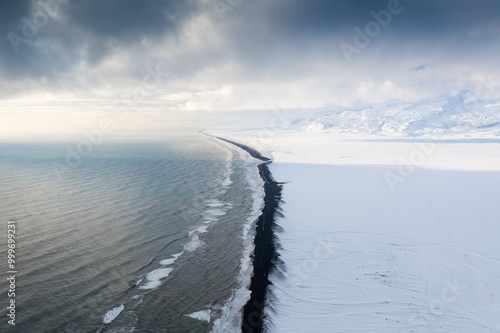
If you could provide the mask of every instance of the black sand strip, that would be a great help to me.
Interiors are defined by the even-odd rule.
[[[272,162],[255,150],[249,147],[223,138],[217,137],[219,139],[232,144],[246,151],[254,158],[265,161],[258,166],[260,176],[264,182],[265,195],[264,200],[265,204],[261,214],[258,219],[256,226],[256,233],[254,243],[254,250],[252,255],[253,267],[253,273],[250,287],[251,295],[250,299],[244,307],[243,315],[242,328],[242,333],[258,333],[262,332],[264,316],[263,312],[265,304],[267,292],[267,288],[271,283],[269,280],[269,274],[276,266],[279,260],[276,246],[275,223],[275,219],[279,212],[279,204],[281,200],[282,183],[275,182],[267,165]]]
[[[256,234],[254,242],[253,265],[254,269],[250,287],[251,297],[244,308],[242,327],[242,333],[261,333],[264,316],[263,312],[267,295],[267,289],[270,284],[269,275],[274,269],[279,259],[276,247],[275,223],[275,219],[278,214],[278,210],[281,197],[282,184],[275,181],[266,165],[272,162],[266,162],[258,166],[260,176],[264,181],[265,198],[264,199],[265,204],[261,214],[258,219],[256,226]]]
[[[219,137],[215,137],[218,139],[227,142],[236,146],[246,151],[253,157],[257,159],[261,160],[265,162],[269,162],[271,161],[270,159],[263,156],[260,153],[253,149],[245,145],[232,141]]]

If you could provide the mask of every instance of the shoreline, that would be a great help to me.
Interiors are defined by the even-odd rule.
[[[279,213],[279,205],[281,198],[282,183],[276,182],[273,177],[268,167],[272,160],[263,156],[256,150],[245,145],[226,139],[219,137],[214,137],[220,140],[231,144],[247,152],[253,157],[262,161],[257,167],[259,171],[259,175],[264,182],[264,206],[257,220],[255,228],[254,249],[251,257],[253,268],[253,272],[251,278],[250,289],[251,294],[249,299],[243,308],[242,321],[241,330],[245,333],[261,333],[263,328],[264,310],[268,292],[268,287],[271,283],[269,279],[269,275],[274,269],[279,261],[279,257],[276,246],[275,222],[275,218]]]
[[[213,136],[218,139],[226,142],[238,147],[239,148],[245,151],[255,158],[265,162],[272,162],[272,160],[262,155],[256,150],[252,148],[242,144],[220,137],[219,137]]]

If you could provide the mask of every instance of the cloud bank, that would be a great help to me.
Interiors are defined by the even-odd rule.
[[[500,2],[492,0],[397,1],[340,0],[336,1],[320,0],[247,0],[129,1],[22,0],[0,2],[0,102],[14,110],[20,105],[38,106],[56,103],[68,103],[73,108],[98,110],[114,108],[117,100],[132,100],[134,112],[249,110],[281,108],[319,108],[331,105],[347,105],[433,98],[467,89],[474,89],[490,76],[497,82],[500,29]]]

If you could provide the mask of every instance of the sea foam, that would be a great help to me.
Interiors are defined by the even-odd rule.
[[[160,268],[155,270],[151,272],[146,275],[147,283],[139,288],[142,289],[152,289],[156,288],[161,285],[161,280],[169,276],[169,275],[173,270],[173,268],[166,267],[168,268]]]
[[[113,320],[117,318],[120,313],[124,310],[124,305],[120,305],[119,307],[116,307],[110,310],[105,314],[103,318],[103,322],[104,324],[108,324],[112,322]]]
[[[204,310],[196,312],[189,314],[185,315],[192,318],[195,319],[209,323],[211,318],[211,311],[209,308],[208,310]]]
[[[249,186],[252,190],[252,207],[242,231],[242,239],[243,243],[240,262],[240,271],[238,277],[239,287],[229,299],[225,303],[222,308],[222,315],[214,321],[212,332],[229,332],[241,330],[241,322],[242,310],[244,306],[250,298],[250,292],[249,288],[253,271],[253,266],[251,260],[251,254],[254,248],[254,235],[253,231],[255,222],[260,214],[264,203],[264,195],[263,182],[258,173],[257,166],[260,162],[257,162],[245,153],[240,151],[240,157],[246,160],[246,180]]]

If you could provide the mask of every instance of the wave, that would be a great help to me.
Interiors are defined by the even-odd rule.
[[[243,308],[250,298],[250,292],[249,288],[253,271],[253,267],[251,259],[251,255],[254,249],[255,223],[259,216],[264,204],[264,193],[263,182],[258,172],[257,165],[261,163],[239,150],[240,157],[245,161],[245,175],[247,183],[252,192],[252,206],[245,223],[241,234],[242,244],[240,264],[240,270],[238,276],[238,280],[239,288],[234,291],[232,296],[226,301],[222,307],[222,315],[214,321],[212,332],[235,332],[241,330],[241,323]]]
[[[217,140],[216,144],[226,152],[224,169],[219,180],[219,187],[205,202],[205,208],[200,217],[200,223],[196,225],[182,238],[186,238],[181,250],[167,258],[155,258],[147,265],[153,265],[152,270],[139,278],[131,288],[136,288],[144,292],[156,289],[164,283],[176,268],[174,263],[185,254],[201,250],[206,245],[202,235],[210,231],[211,226],[215,224],[233,208],[233,204],[222,199],[233,183],[233,162],[235,151],[239,159],[243,160],[245,169],[245,180],[251,190],[251,206],[241,231],[241,238],[242,242],[238,276],[237,277],[237,286],[230,297],[224,301],[222,306],[213,305],[207,308],[184,315],[210,324],[213,320],[212,332],[219,332],[240,331],[243,308],[250,298],[250,292],[249,288],[253,269],[251,255],[254,249],[255,224],[264,204],[264,193],[263,182],[258,172],[257,165],[261,163],[244,152],[234,148],[231,144],[223,142]],[[123,311],[124,307],[120,306],[108,311],[105,316],[110,323]],[[215,310],[221,315],[214,319]],[[135,295],[130,299],[130,303],[134,302]],[[130,309],[129,303],[124,304]],[[140,294],[144,297],[148,294]]]
[[[205,233],[209,230],[209,225],[218,221],[219,217],[226,215],[228,210],[232,208],[232,203],[220,201],[219,197],[227,192],[227,187],[232,184],[231,176],[233,173],[233,154],[231,150],[225,148],[226,156],[225,168],[220,185],[222,186],[215,198],[208,199],[205,204],[207,208],[202,215],[203,224],[197,226],[188,233],[189,240],[183,247],[183,251],[172,256],[171,258],[160,261],[160,265],[164,266],[173,265],[178,258],[186,252],[193,252],[200,249],[206,245],[204,241],[200,239],[200,235]],[[169,275],[173,270],[173,268],[159,268],[145,275],[147,281],[146,285],[139,287],[139,289],[154,289],[160,286],[163,279],[169,276]],[[144,279],[143,277],[136,285],[140,284]]]

